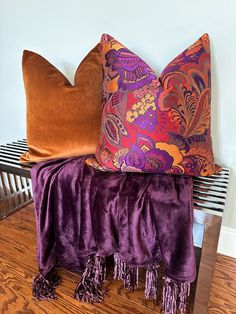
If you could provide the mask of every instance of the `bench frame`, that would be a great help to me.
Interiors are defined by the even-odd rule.
[[[228,168],[223,168],[221,173],[208,178],[198,177],[194,177],[193,181],[194,183],[193,195],[194,209],[194,222],[203,225],[204,231],[202,243],[201,255],[197,278],[196,290],[195,294],[194,303],[193,314],[207,314],[213,276],[217,253],[217,249],[223,214],[226,203],[230,172]],[[0,220],[19,209],[25,206],[33,201],[32,194],[30,171],[31,165],[22,166],[19,162],[19,156],[27,150],[27,143],[25,138],[5,145],[0,145],[0,194],[2,202],[5,207],[5,211],[2,217],[0,211]]]
[[[194,187],[193,191],[194,211],[194,222],[203,225],[204,230],[203,235],[200,261],[197,279],[193,313],[196,314],[202,313],[203,314],[207,314],[213,276],[217,255],[217,250],[223,215],[224,210],[227,204],[227,196],[230,177],[230,170],[227,168],[223,168],[220,174],[212,176],[208,178],[196,177],[193,179]],[[199,197],[199,191],[201,191],[205,189],[209,191],[210,195],[217,194],[213,198],[211,195],[211,201],[206,197]]]

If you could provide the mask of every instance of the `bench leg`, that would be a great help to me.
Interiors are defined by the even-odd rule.
[[[17,176],[11,173],[4,172],[0,171],[0,221],[16,211],[32,202],[33,201],[32,197],[32,193],[30,179],[25,177]]]
[[[195,222],[199,223],[204,225],[204,231],[201,256],[198,274],[196,290],[194,303],[193,314],[208,314],[208,305],[210,297],[211,288],[213,276],[217,254],[217,250],[220,231],[222,219],[222,217],[213,214],[209,214],[203,211],[195,210],[194,215]]]

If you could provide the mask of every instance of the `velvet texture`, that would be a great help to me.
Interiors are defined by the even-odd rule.
[[[210,49],[209,37],[206,33],[192,45],[186,49],[168,64],[158,76],[147,63],[111,36],[104,34],[101,39],[101,60],[103,71],[103,101],[101,133],[96,153],[96,157],[101,169],[109,171],[139,172],[175,174],[185,174],[195,176],[210,176],[219,170],[215,167],[212,146],[210,122],[211,78]]]
[[[147,282],[145,295],[150,296],[156,294],[158,264],[163,261],[165,265],[165,282],[167,294],[174,293],[168,285],[190,283],[195,279],[195,260],[192,233],[193,216],[192,193],[192,178],[187,176],[181,176],[129,173],[116,173],[100,172],[86,165],[84,161],[89,156],[57,160],[38,163],[31,170],[36,214],[37,234],[37,257],[40,276],[34,281],[34,291],[42,291],[37,286],[49,284],[46,279],[57,265],[72,271],[79,271],[84,268],[85,263],[88,262],[82,282],[78,285],[76,295],[78,299],[85,300],[89,298],[85,291],[89,292],[90,300],[101,300],[103,295],[98,290],[104,277],[103,260],[87,260],[92,256],[106,257],[115,253],[115,278],[123,279],[126,286],[131,290],[136,287],[136,273],[137,266],[143,266],[147,268]],[[101,283],[91,289],[91,276]],[[184,286],[180,290],[180,294],[188,288]],[[166,308],[170,307],[169,302],[165,300]],[[52,287],[48,290],[50,298]],[[100,274],[100,282],[96,274]],[[54,283],[59,281],[53,278]]]
[[[22,64],[27,106],[27,139],[29,151],[21,156],[20,162],[25,163],[34,162],[63,157],[77,156],[94,153],[98,142],[101,114],[101,71],[99,47],[98,45],[91,50],[81,63],[76,72],[74,87],[61,72],[40,55],[30,51],[24,51],[23,56]]]

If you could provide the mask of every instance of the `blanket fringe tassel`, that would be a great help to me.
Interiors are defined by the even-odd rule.
[[[106,278],[106,268],[105,257],[96,256],[92,256],[88,261],[84,272],[81,279],[76,288],[74,297],[79,300],[92,303],[97,302],[103,302],[105,292],[102,288],[102,285]],[[177,282],[166,276],[164,278],[162,296],[162,312],[165,314],[176,314],[177,309],[183,314],[186,312],[186,300],[190,293],[190,283],[183,283]],[[60,284],[61,280],[53,269],[50,273],[45,276],[39,275],[33,280],[32,290],[33,296],[39,300],[56,299],[55,292],[55,288]],[[138,267],[131,266],[122,261],[118,255],[118,253],[114,253],[114,279],[123,280],[124,287],[133,292],[138,285],[139,269]],[[146,271],[145,296],[148,299],[152,298],[155,304],[157,303],[158,291],[158,278],[159,264],[151,266],[148,266]]]
[[[59,276],[56,273],[55,269],[51,270],[46,276],[42,276],[41,274],[34,278],[32,285],[32,295],[38,300],[43,300],[56,299],[55,291],[56,287],[60,285],[61,280]]]
[[[105,281],[106,275],[106,269],[105,258],[103,257],[102,257],[97,256],[89,258],[89,259],[86,265],[86,268],[82,276],[81,280],[78,284],[75,290],[75,294],[74,297],[78,300],[91,303],[104,301],[103,300],[104,296],[104,292],[101,288],[104,281]]]
[[[146,271],[146,275],[145,290],[145,295],[146,299],[150,299],[153,298],[155,304],[157,303],[158,289],[158,273],[159,265],[155,265],[153,266],[149,266]]]
[[[115,253],[114,256],[114,275],[113,277],[114,279],[123,280],[124,286],[126,288],[131,292],[133,292],[138,285],[138,281],[139,273],[138,267],[130,266],[128,265],[120,259],[117,253]]]
[[[163,285],[162,306],[162,310],[164,314],[176,314],[177,308],[179,309],[181,314],[184,314],[186,311],[186,300],[190,293],[190,283],[180,283],[173,280],[166,276],[165,275]],[[120,259],[118,253],[114,253],[114,279],[123,280],[124,286],[126,288],[130,291],[133,292],[138,285],[138,267],[130,266]],[[158,291],[158,278],[159,264],[151,266],[148,266],[146,271],[145,294],[146,299],[153,299],[155,304],[157,303]]]
[[[186,310],[186,300],[190,293],[190,284],[188,283],[178,283],[166,276],[164,278],[163,292],[162,301],[162,311],[166,314],[175,314],[178,307],[178,310],[179,308],[181,314],[184,314]]]

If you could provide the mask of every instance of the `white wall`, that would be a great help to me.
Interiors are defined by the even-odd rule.
[[[235,75],[236,71],[236,0],[171,0],[167,1],[159,0],[93,0],[80,1],[76,0],[20,0],[0,0],[0,143],[10,141],[25,136],[25,102],[21,71],[21,57],[23,49],[33,50],[41,54],[53,63],[72,80],[74,71],[83,57],[99,40],[102,33],[107,32],[115,37],[142,57],[158,72],[174,57],[195,41],[206,31],[210,34],[212,49],[212,73],[213,83],[212,124],[213,138],[216,161],[232,168],[232,179],[228,205],[224,219],[224,226],[236,228],[236,180],[235,176],[236,170],[236,104],[234,94],[236,87]]]

